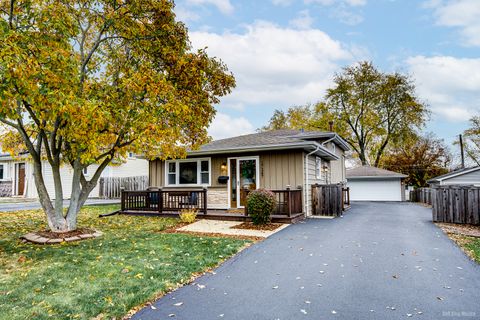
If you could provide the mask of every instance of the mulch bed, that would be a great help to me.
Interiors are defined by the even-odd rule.
[[[461,235],[480,238],[480,226],[468,225],[461,224],[441,223],[436,223],[436,225],[442,229],[445,233]]]
[[[76,236],[78,236],[86,234],[92,234],[96,231],[95,230],[87,228],[79,228],[75,230],[67,232],[59,233],[53,232],[48,230],[36,232],[36,234],[45,238],[52,239],[61,239],[68,238]]]
[[[281,226],[283,224],[274,223],[270,223],[263,225],[255,225],[251,222],[245,222],[238,225],[236,225],[230,228],[237,229],[243,229],[254,230],[271,231],[275,230]]]

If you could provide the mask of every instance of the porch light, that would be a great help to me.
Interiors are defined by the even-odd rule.
[[[224,161],[221,165],[221,172],[224,174],[226,174],[227,169],[227,165]]]

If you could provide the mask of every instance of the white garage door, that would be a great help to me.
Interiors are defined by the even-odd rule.
[[[402,185],[400,179],[393,179],[371,180],[363,179],[365,180],[348,180],[347,185],[350,189],[350,197],[352,201],[402,201]]]

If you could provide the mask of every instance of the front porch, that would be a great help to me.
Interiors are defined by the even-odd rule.
[[[251,219],[245,209],[213,209],[208,207],[207,198],[207,189],[170,190],[162,189],[153,189],[141,191],[122,191],[121,196],[121,210],[118,212],[122,214],[141,215],[147,215],[165,217],[177,217],[184,210],[193,209],[198,211],[197,218],[204,219],[226,220],[233,221],[250,221]],[[302,196],[302,190],[294,190],[286,189],[284,190],[271,190],[275,196],[277,205],[274,212],[271,216],[272,222],[285,223],[294,223],[304,218]]]

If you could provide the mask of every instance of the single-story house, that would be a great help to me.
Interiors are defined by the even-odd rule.
[[[186,159],[159,160],[150,160],[149,179],[151,186],[159,187],[163,190],[184,190],[201,187],[207,189],[207,209],[244,209],[248,191],[260,188],[280,191],[289,189],[301,191],[300,207],[301,213],[311,215],[311,188],[313,184],[346,183],[345,152],[350,149],[347,144],[340,136],[333,132],[285,130],[276,130],[245,135],[219,140],[203,145],[200,149],[188,152]]]
[[[350,197],[351,201],[405,201],[405,187],[403,181],[407,176],[403,174],[371,166],[360,166],[355,168],[347,170],[347,185],[350,190]]]
[[[467,168],[456,170],[451,172],[431,179],[427,181],[430,187],[450,185],[467,185],[480,186],[480,165],[475,167]]]
[[[16,196],[28,198],[38,198],[37,192],[33,175],[33,164],[27,152],[26,153],[17,157],[13,157],[9,154],[0,154],[0,197],[7,197]],[[111,165],[103,170],[101,177],[117,177],[148,176],[148,161],[144,159],[139,158],[131,152],[124,163]],[[62,179],[62,185],[64,192],[64,197],[69,197],[71,192],[71,184],[73,172],[70,166],[65,165],[61,167],[60,172]],[[47,160],[42,160],[42,170],[47,190],[50,196],[54,199],[54,185],[52,171],[50,166]],[[91,165],[83,171],[87,179],[94,173],[99,165]],[[97,185],[90,195],[91,198],[99,197],[99,187]]]

